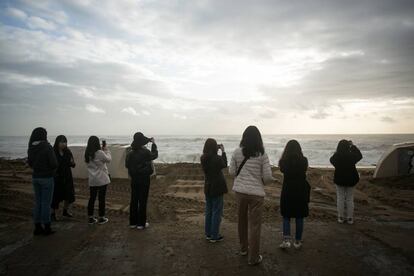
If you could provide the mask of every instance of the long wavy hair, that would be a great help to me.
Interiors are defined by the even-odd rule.
[[[302,158],[304,157],[301,146],[297,140],[290,140],[286,145],[281,157],[279,161],[279,167],[281,163],[282,162],[289,159],[290,158]]]
[[[205,142],[203,150],[203,155],[202,153],[201,160],[202,162],[207,160],[208,158],[212,156],[217,155],[218,147],[216,140],[212,138],[208,138]]]
[[[45,128],[39,127],[37,128],[35,128],[32,132],[29,141],[28,146],[30,149],[33,145],[31,144],[36,141],[47,141],[47,132]]]
[[[86,148],[84,158],[85,156],[85,162],[88,163],[89,163],[89,161],[94,159],[96,151],[100,150],[101,148],[99,138],[96,136],[90,136],[87,143],[87,147]]]
[[[59,143],[67,143],[68,141],[68,140],[65,135],[58,135],[60,136],[56,137],[55,142],[53,145],[53,149],[54,149],[56,154],[59,153]],[[68,147],[66,146],[67,147],[63,149],[63,152],[66,153],[69,151]]]
[[[262,138],[261,134],[259,130],[256,126],[248,126],[243,133],[241,143],[240,141],[240,146],[242,149],[243,155],[246,157],[255,157],[264,154],[264,147]]]

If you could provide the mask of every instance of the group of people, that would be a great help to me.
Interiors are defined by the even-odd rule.
[[[240,255],[247,256],[249,265],[261,264],[263,258],[260,254],[260,244],[261,222],[265,193],[264,184],[274,181],[268,156],[265,150],[259,128],[250,125],[244,132],[239,146],[232,155],[229,168],[224,146],[212,138],[206,139],[200,161],[205,177],[204,191],[206,200],[205,213],[205,239],[212,243],[223,241],[224,237],[220,234],[220,225],[223,214],[223,196],[228,190],[223,170],[228,167],[230,175],[234,176],[233,190],[238,204],[238,230],[240,246]],[[35,226],[34,235],[52,235],[51,221],[56,219],[56,211],[63,200],[64,203],[62,216],[71,217],[70,207],[75,198],[71,169],[76,165],[72,154],[67,145],[67,138],[62,135],[58,136],[53,147],[47,142],[47,131],[43,128],[35,128],[29,140],[28,163],[33,170],[32,180],[35,194],[34,221]],[[284,176],[280,199],[280,210],[283,221],[283,238],[280,248],[287,249],[292,246],[291,231],[291,219],[295,220],[296,228],[293,246],[297,249],[302,248],[302,237],[305,218],[309,215],[310,187],[306,177],[308,162],[297,140],[289,140],[277,165]],[[142,230],[149,227],[146,213],[151,177],[155,171],[153,161],[159,156],[155,139],[144,136],[141,132],[136,132],[133,137],[130,150],[126,156],[125,165],[131,180],[131,190],[129,224],[130,228]],[[88,140],[83,160],[87,163],[90,196],[87,210],[89,224],[106,224],[109,220],[105,215],[105,201],[107,186],[112,181],[107,166],[111,159],[111,154],[104,140],[101,145],[98,136],[91,136]],[[330,159],[331,164],[335,167],[334,178],[337,194],[338,223],[353,224],[353,187],[360,181],[356,165],[362,158],[361,152],[351,141],[341,140],[338,144],[336,151]],[[98,196],[99,204],[99,217],[94,216],[95,201]],[[150,151],[145,145],[152,143]]]
[[[69,207],[75,200],[75,194],[71,169],[76,166],[72,153],[67,146],[67,138],[60,134],[56,139],[53,148],[48,142],[46,129],[40,127],[33,130],[29,141],[28,152],[28,163],[32,170],[32,180],[35,196],[35,204],[33,214],[35,227],[34,235],[49,235],[54,233],[51,227],[51,222],[57,220],[56,211],[63,200],[64,203],[62,217],[73,217]],[[131,179],[130,228],[144,229],[149,226],[146,217],[146,212],[151,176],[155,170],[152,161],[158,157],[157,147],[153,138],[148,138],[139,132],[134,135],[131,150],[126,157],[125,164]],[[97,136],[89,136],[83,160],[87,163],[88,177],[88,182],[90,193],[87,210],[89,224],[106,224],[109,220],[105,215],[106,196],[107,186],[112,182],[108,169],[107,164],[111,162],[112,157],[105,141],[101,142]],[[97,197],[99,206],[98,217],[93,216]],[[151,151],[146,148],[148,142],[152,142]]]
[[[260,131],[254,126],[249,126],[243,133],[239,148],[235,150],[231,158],[229,169],[230,175],[234,176],[233,190],[238,204],[238,231],[240,246],[240,255],[248,257],[248,263],[252,265],[260,264],[263,258],[260,254],[260,244],[261,222],[265,193],[264,187],[266,182],[274,181],[268,156],[265,151]],[[310,186],[306,177],[306,172],[308,168],[308,160],[303,154],[300,144],[295,140],[289,140],[279,161],[279,167],[284,176],[280,199],[280,212],[283,219],[283,238],[280,248],[287,249],[292,246],[291,231],[291,220],[295,218],[296,230],[293,245],[296,249],[302,248],[302,237],[305,217],[309,216]],[[206,140],[201,158],[201,165],[205,175],[205,185],[204,189],[206,200],[205,223],[205,235],[207,240],[213,243],[223,241],[224,237],[220,233],[220,224],[223,212],[223,196],[227,191],[227,186],[223,171],[229,165],[223,144],[217,144],[216,140],[210,138]],[[337,190],[337,201],[338,223],[344,223],[353,224],[353,213],[354,209],[353,198],[353,187],[360,181],[356,165],[362,158],[361,152],[350,140],[340,140],[336,152],[329,160],[335,168],[334,179]]]

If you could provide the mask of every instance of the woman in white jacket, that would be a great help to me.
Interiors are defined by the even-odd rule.
[[[87,146],[85,152],[85,162],[87,163],[88,173],[88,181],[90,189],[90,196],[88,204],[88,223],[93,224],[97,223],[100,224],[104,224],[109,221],[105,216],[105,201],[107,185],[110,183],[110,179],[108,169],[106,164],[111,161],[111,154],[104,143],[101,150],[99,138],[95,136],[91,136],[88,140]],[[96,219],[93,214],[94,210],[95,201],[97,196],[99,201],[99,219]]]
[[[261,264],[263,257],[259,254],[260,247],[261,218],[265,194],[263,182],[273,180],[268,156],[265,152],[261,135],[259,130],[254,126],[249,126],[244,132],[240,144],[240,148],[235,150],[231,159],[229,170],[230,174],[235,176],[233,191],[235,191],[238,204],[238,230],[241,249],[240,254],[244,256],[248,255],[248,263],[251,265]]]

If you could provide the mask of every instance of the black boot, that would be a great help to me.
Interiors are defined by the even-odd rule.
[[[51,224],[49,223],[44,225],[45,227],[44,231],[44,235],[50,235],[55,233],[56,232],[51,229]]]
[[[63,209],[63,211],[62,216],[69,217],[69,218],[73,218],[72,212],[71,214],[67,209]]]
[[[51,214],[51,220],[52,222],[56,222],[57,220],[56,213],[54,212],[52,213]]]
[[[41,225],[40,223],[36,223],[35,225],[35,229],[33,233],[35,235],[40,235],[44,234],[44,230],[45,231]]]

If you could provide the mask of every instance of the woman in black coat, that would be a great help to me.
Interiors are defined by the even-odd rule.
[[[354,201],[353,198],[353,188],[359,181],[359,175],[355,165],[362,159],[362,155],[359,149],[351,141],[345,140],[341,140],[338,144],[336,152],[334,154],[330,159],[331,164],[335,167],[334,178],[334,183],[336,184],[337,192],[337,199],[338,221],[340,223],[344,223],[345,221],[349,224],[353,224]]]
[[[295,140],[290,140],[287,144],[280,160],[279,161],[279,166],[280,170],[284,175],[283,185],[280,198],[280,208],[283,219],[283,232],[284,240],[280,246],[282,249],[291,247],[290,236],[290,222],[291,218],[296,218],[296,229],[294,247],[299,249],[302,245],[302,238],[304,219],[309,213],[308,205],[310,196],[310,186],[306,178],[306,173],[308,166],[307,158],[303,156],[302,150],[300,144]]]
[[[133,141],[131,144],[131,150],[127,155],[125,161],[125,166],[128,170],[129,175],[131,178],[131,188],[130,211],[130,228],[133,229],[143,230],[149,227],[149,223],[147,221],[147,205],[150,186],[151,175],[154,173],[153,161],[158,157],[158,150],[154,138],[147,138],[140,132],[136,132],[133,137]],[[151,151],[144,146],[150,142],[152,142]]]
[[[75,200],[75,194],[72,173],[71,168],[74,168],[76,165],[74,161],[73,155],[70,150],[67,146],[67,139],[64,135],[60,135],[56,137],[54,145],[54,149],[57,161],[58,161],[58,167],[54,179],[54,189],[53,198],[51,206],[52,210],[51,216],[52,220],[56,220],[56,210],[59,208],[60,202],[64,201],[63,211],[62,215],[66,217],[73,217],[69,210],[71,205]]]
[[[206,239],[212,242],[222,241],[223,237],[219,232],[222,214],[223,214],[223,194],[227,192],[227,185],[222,170],[227,167],[227,158],[223,145],[218,145],[215,139],[210,138],[206,140],[203,150],[203,154],[200,159],[202,168],[205,175],[205,180],[204,191],[206,199],[205,230]],[[219,148],[221,151],[221,156],[217,154]]]

